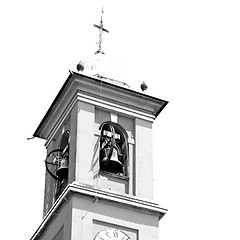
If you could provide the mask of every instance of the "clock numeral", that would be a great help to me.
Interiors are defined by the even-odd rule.
[[[131,240],[131,239],[128,235],[121,231],[117,229],[105,229],[98,233],[97,238],[96,236],[95,240]]]
[[[110,233],[106,230],[105,229],[105,234],[108,238],[112,238],[111,237]]]
[[[118,231],[116,230],[114,230],[113,235],[114,238],[118,238]]]

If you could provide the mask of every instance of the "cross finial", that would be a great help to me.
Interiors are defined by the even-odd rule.
[[[99,42],[97,42],[98,47],[99,49],[94,53],[96,54],[100,53],[104,54],[105,53],[101,50],[102,40],[102,33],[105,32],[109,33],[109,31],[103,27],[103,22],[102,18],[103,20],[103,16],[104,10],[103,12],[103,8],[102,6],[102,11],[100,23],[99,25],[94,24],[94,27],[97,27],[99,30]]]

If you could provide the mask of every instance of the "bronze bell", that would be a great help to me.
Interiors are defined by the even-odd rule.
[[[112,154],[110,159],[108,161],[108,156],[110,152],[110,148],[108,148],[104,149],[104,156],[102,160],[101,161],[102,170],[114,173],[123,173],[123,164],[119,161],[118,157],[118,153],[117,148],[113,147],[113,149]]]
[[[59,158],[60,165],[58,169],[56,170],[56,174],[59,178],[63,179],[67,179],[68,177],[68,166],[69,168],[68,158],[61,158],[60,160]]]

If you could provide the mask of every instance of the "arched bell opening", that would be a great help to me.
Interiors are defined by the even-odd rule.
[[[62,137],[58,148],[51,151],[48,154],[45,161],[46,170],[50,175],[56,182],[56,189],[55,198],[57,198],[65,187],[66,187],[68,180],[69,160],[69,153],[70,137],[70,133],[67,129],[62,135]]]
[[[114,122],[108,121],[103,123],[102,123],[99,128],[100,132],[100,151],[99,156],[100,170],[103,171],[108,172],[122,176],[126,176],[127,174],[128,149],[127,134],[126,130],[119,124]]]

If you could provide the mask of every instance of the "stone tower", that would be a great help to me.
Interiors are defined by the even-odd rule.
[[[152,124],[168,102],[151,96],[144,93],[131,90],[124,82],[117,79],[122,73],[122,69],[119,64],[103,55],[100,51],[91,59],[80,65],[78,69],[84,72],[71,72],[43,118],[33,135],[46,140],[47,156],[45,162],[46,167],[43,218],[42,222],[30,240],[136,240],[158,240],[158,229],[159,221],[167,211],[153,202],[153,170],[152,147]],[[117,70],[118,75],[112,73],[113,65]]]

